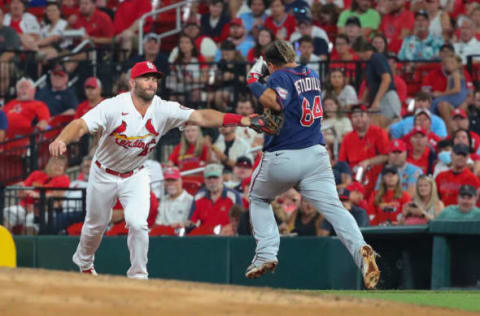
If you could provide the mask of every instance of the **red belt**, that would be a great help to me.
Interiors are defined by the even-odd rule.
[[[136,172],[134,171],[138,171],[142,169],[143,169],[144,166],[143,165],[138,168],[127,172],[121,173],[108,168],[104,168],[97,159],[95,162],[96,165],[107,173],[113,175],[123,178],[127,178],[131,176]]]

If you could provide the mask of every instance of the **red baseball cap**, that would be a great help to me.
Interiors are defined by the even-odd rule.
[[[165,180],[172,179],[176,180],[181,178],[181,175],[179,169],[175,167],[170,167],[164,170],[164,178]]]
[[[427,131],[422,127],[421,126],[417,126],[413,128],[411,134],[412,135],[419,133],[423,134],[425,136],[427,135]]]
[[[351,113],[354,114],[352,113],[360,111],[363,112],[367,112],[368,110],[368,108],[363,104],[356,104],[351,107]]]
[[[90,87],[94,88],[101,87],[101,83],[99,79],[95,77],[90,77],[85,81],[84,86],[86,87]]]
[[[67,74],[67,72],[66,72],[64,67],[60,64],[57,64],[52,70],[52,74],[54,74],[60,76],[66,76]]]
[[[404,141],[400,140],[394,140],[390,143],[389,152],[390,153],[397,151],[403,152],[407,151],[407,146]]]
[[[361,183],[357,182],[353,182],[347,186],[346,189],[350,192],[357,191],[363,194],[365,194],[365,190],[364,187]]]
[[[453,112],[452,110],[451,117],[454,118],[457,116],[459,116],[463,118],[464,119],[468,118],[467,117],[467,115],[465,111],[466,110],[460,109],[455,109]]]
[[[153,74],[160,78],[163,76],[163,73],[157,70],[156,66],[151,62],[149,61],[145,61],[143,62],[139,62],[134,65],[131,70],[131,79],[135,79],[143,75],[149,74]]]
[[[241,18],[235,18],[231,20],[230,24],[232,25],[236,25],[243,26],[243,22]]]

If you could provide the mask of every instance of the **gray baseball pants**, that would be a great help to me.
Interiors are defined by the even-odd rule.
[[[303,149],[293,150],[281,150],[273,152],[265,152],[261,162],[253,174],[249,197],[250,201],[250,214],[253,231],[257,244],[255,257],[252,262],[256,267],[265,262],[276,260],[280,242],[280,237],[278,229],[270,203],[275,197],[293,187],[299,190],[303,197],[312,202],[316,208],[333,226],[337,235],[353,257],[357,266],[361,268],[362,261],[360,248],[366,244],[355,220],[349,211],[344,208],[338,196],[327,150],[320,144]]]

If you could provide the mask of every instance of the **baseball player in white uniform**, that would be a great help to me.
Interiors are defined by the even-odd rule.
[[[171,129],[188,123],[205,127],[234,126],[249,126],[250,119],[237,114],[222,113],[212,110],[193,110],[174,102],[166,101],[155,95],[158,87],[158,79],[162,75],[150,61],[135,64],[131,71],[131,77],[129,81],[130,91],[105,100],[87,113],[82,118],[72,121],[50,145],[49,149],[52,156],[62,155],[70,142],[77,140],[86,133],[95,133],[99,128],[103,130],[94,158],[89,176],[87,192],[87,212],[78,247],[73,256],[73,262],[79,266],[81,272],[97,275],[94,268],[94,256],[112,215],[112,209],[118,197],[124,209],[126,224],[129,230],[127,242],[130,253],[131,266],[127,272],[128,278],[147,279],[148,228],[147,221],[150,203],[150,175],[148,169],[142,165],[161,137]]]

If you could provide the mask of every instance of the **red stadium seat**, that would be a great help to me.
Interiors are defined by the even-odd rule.
[[[202,182],[199,181],[194,179],[184,178],[183,181],[183,187],[189,194],[194,195],[196,194],[202,185]]]
[[[202,225],[192,230],[188,235],[189,236],[197,236],[210,235],[214,235],[214,230],[215,226],[209,225]]]
[[[151,236],[174,236],[176,235],[175,230],[173,227],[164,225],[156,225],[154,226],[153,226],[149,234]]]

